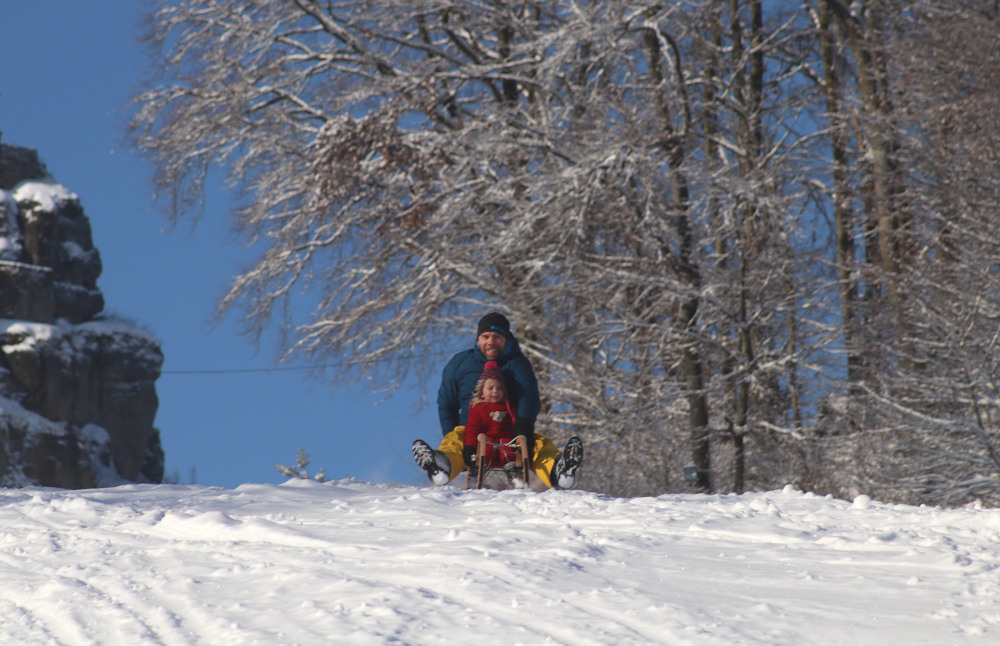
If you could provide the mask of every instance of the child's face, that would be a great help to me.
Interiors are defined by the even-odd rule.
[[[483,400],[489,403],[500,403],[504,402],[504,391],[502,386],[498,380],[492,379],[486,379],[483,384],[482,394]]]

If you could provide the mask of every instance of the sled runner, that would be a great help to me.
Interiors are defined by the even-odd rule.
[[[494,489],[529,488],[530,459],[525,439],[522,435],[509,442],[491,442],[485,434],[479,433],[476,457],[476,465],[467,472],[466,489],[490,488]],[[513,460],[507,461],[504,456],[513,453]]]

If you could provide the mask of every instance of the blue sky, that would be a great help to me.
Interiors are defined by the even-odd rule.
[[[292,464],[299,446],[310,452],[312,469],[325,468],[328,478],[354,477],[372,482],[423,483],[423,478],[411,461],[409,445],[416,436],[434,442],[439,436],[436,410],[419,406],[422,396],[434,401],[439,373],[419,375],[406,389],[384,402],[360,386],[333,388],[307,381],[306,371],[273,370],[274,347],[266,340],[259,349],[239,333],[235,319],[211,325],[215,304],[229,279],[250,257],[228,234],[229,206],[220,192],[210,195],[205,215],[194,228],[186,222],[170,233],[165,215],[152,209],[148,183],[149,169],[120,145],[125,119],[122,111],[148,62],[135,37],[140,4],[134,0],[36,0],[29,2],[5,2],[0,12],[0,130],[3,142],[37,149],[55,179],[80,196],[104,265],[98,284],[105,297],[106,311],[132,320],[159,337],[165,354],[164,373],[156,384],[160,402],[156,424],[161,432],[168,473],[176,473],[182,482],[231,487],[248,482],[282,482],[273,463]]]

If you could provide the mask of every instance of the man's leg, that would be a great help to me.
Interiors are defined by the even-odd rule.
[[[412,452],[416,464],[425,471],[432,484],[440,486],[449,483],[451,465],[449,459],[441,452],[433,449],[424,440],[418,439],[412,443]]]
[[[559,451],[552,441],[542,435],[536,434],[535,437],[534,450],[532,460],[532,470],[536,478],[547,488],[551,487],[550,476],[552,469],[560,455]]]
[[[414,459],[418,466],[426,471],[431,482],[435,485],[445,485],[465,469],[463,454],[464,442],[464,426],[458,426],[444,437],[438,449],[434,450],[424,441],[419,439],[413,442],[412,449]]]
[[[550,479],[554,488],[569,489],[574,485],[576,472],[583,460],[583,448],[582,441],[576,436],[572,436],[567,442],[552,469]]]
[[[561,453],[549,438],[536,434],[532,465],[536,478],[542,482],[546,487],[555,488],[571,488],[574,483],[576,470],[582,462],[583,454],[582,442],[575,436],[571,437]]]
[[[451,466],[449,477],[449,481],[459,475],[466,467],[463,456],[463,451],[465,444],[465,426],[457,426],[455,429],[443,437],[440,445],[438,451],[446,456]]]

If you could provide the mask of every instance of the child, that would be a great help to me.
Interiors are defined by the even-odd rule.
[[[504,378],[495,361],[486,361],[482,374],[476,384],[470,404],[468,419],[465,429],[465,448],[463,452],[466,462],[470,467],[475,463],[473,459],[477,449],[479,433],[485,433],[490,444],[505,444],[513,440],[514,415],[507,398]],[[506,465],[515,461],[515,447],[487,445],[484,468],[502,468]]]

